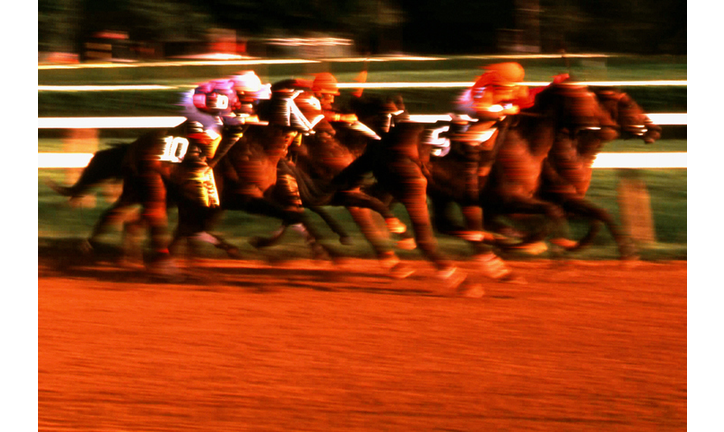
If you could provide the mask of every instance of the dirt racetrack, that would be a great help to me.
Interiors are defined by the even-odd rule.
[[[419,272],[404,280],[389,279],[374,260],[352,259],[336,266],[299,259],[273,265],[260,261],[200,260],[191,264],[192,277],[181,283],[156,282],[134,269],[122,269],[102,262],[85,265],[39,256],[38,383],[39,431],[550,431],[654,431],[687,430],[687,262],[642,262],[630,268],[613,261],[511,261],[518,282],[494,282],[483,277],[472,262],[460,263],[485,290],[482,299],[443,295],[429,263],[413,261]]]

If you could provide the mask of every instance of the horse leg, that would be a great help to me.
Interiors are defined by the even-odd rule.
[[[313,226],[301,207],[293,208],[283,207],[264,198],[252,197],[243,199],[239,202],[231,204],[227,198],[226,205],[226,209],[235,209],[276,218],[281,219],[283,226],[287,226],[298,229],[304,236],[315,257],[328,257],[334,255],[333,251],[319,242],[321,236]]]
[[[144,228],[146,223],[140,210],[138,210],[133,213],[133,218],[127,218],[123,224],[122,239],[122,245],[123,255],[121,261],[122,266],[130,264],[131,259],[143,260],[142,240],[141,240]]]
[[[540,242],[553,234],[558,246],[567,241],[568,233],[568,226],[563,209],[554,203],[536,198],[514,196],[506,199],[501,208],[501,213],[508,214],[522,214],[541,215],[545,216],[545,221],[540,230],[527,236],[521,243],[514,246],[511,248],[524,248],[529,246],[534,243]]]
[[[328,213],[323,207],[319,206],[308,206],[307,208],[315,213],[320,216],[333,232],[338,235],[340,243],[344,245],[352,245],[352,239],[341,224]]]
[[[160,174],[152,170],[141,175],[141,183],[138,189],[141,193],[142,216],[148,225],[148,229],[150,236],[150,242],[152,253],[148,266],[149,270],[160,275],[169,275],[175,272],[176,268],[171,258],[168,247],[169,240],[167,208],[166,202],[166,189]]]
[[[413,227],[417,246],[423,253],[436,267],[441,273],[454,272],[456,267],[438,251],[436,239],[433,232],[432,225],[427,203],[427,180],[418,169],[410,160],[410,164],[399,163],[395,165],[399,174],[408,173],[397,183],[403,186],[400,188],[390,189],[397,200],[405,207]]]
[[[339,193],[335,198],[335,202],[339,202],[346,206],[360,207],[373,210],[379,214],[384,218],[387,228],[390,233],[403,235],[406,232],[407,228],[391,211],[388,205],[376,198],[360,191],[347,191]]]
[[[390,271],[391,276],[402,279],[410,275],[415,271],[401,263],[399,258],[387,245],[388,236],[380,230],[374,221],[370,209],[358,207],[347,207],[347,209],[365,237],[372,246],[382,267]]]
[[[635,246],[631,239],[622,231],[609,212],[582,198],[575,198],[564,201],[562,204],[563,209],[576,215],[590,219],[592,224],[590,229],[586,236],[574,245],[566,249],[569,250],[577,250],[589,244],[593,239],[601,222],[606,226],[617,244],[622,260],[638,258]]]
[[[378,182],[376,182],[365,188],[363,193],[382,203],[386,210],[392,217],[388,220],[386,219],[388,230],[398,238],[397,243],[397,247],[404,250],[412,250],[416,248],[414,233],[411,233],[407,226],[402,223],[392,212],[392,207],[396,202],[395,197]],[[384,213],[378,212],[384,216]]]
[[[272,246],[278,244],[278,243],[286,232],[289,227],[287,224],[282,223],[280,227],[276,230],[269,236],[264,237],[260,236],[256,236],[250,237],[248,241],[250,245],[258,249]]]

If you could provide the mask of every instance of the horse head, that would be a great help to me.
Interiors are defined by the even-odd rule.
[[[602,109],[596,96],[586,85],[565,80],[560,82],[554,82],[536,95],[533,107],[525,111],[532,111],[544,115],[552,113],[557,120],[556,130],[567,131],[573,140],[581,134],[593,134],[597,138],[603,141],[610,141],[617,137],[617,125],[606,110]]]
[[[361,122],[368,126],[377,134],[381,135],[389,132],[391,127],[396,123],[409,118],[409,115],[406,110],[401,96],[383,98],[377,95],[371,96],[366,95],[362,97],[354,98],[350,101],[350,106]]]
[[[650,144],[660,138],[661,134],[661,128],[653,123],[640,106],[626,93],[616,90],[607,88],[596,91],[596,95],[605,111],[607,111],[618,127],[630,137],[640,137],[646,144]]]

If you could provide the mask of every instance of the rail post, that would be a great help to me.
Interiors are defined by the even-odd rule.
[[[619,181],[618,186],[618,201],[622,225],[626,233],[635,241],[642,244],[651,244],[656,242],[655,230],[651,208],[650,198],[647,187],[640,174],[640,170],[632,169],[619,169],[618,172]]]

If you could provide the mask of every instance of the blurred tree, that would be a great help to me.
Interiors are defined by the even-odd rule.
[[[489,53],[498,50],[499,29],[515,29],[515,1],[465,0],[449,0],[443,3],[437,0],[269,0],[262,2],[251,0],[118,0],[111,2],[95,0],[38,0],[39,50],[79,51],[81,44],[95,32],[107,30],[125,32],[134,40],[151,42],[169,40],[204,40],[210,28],[229,28],[246,37],[297,36],[314,33],[353,38],[362,52],[381,53],[399,50],[421,53]],[[540,0],[540,40],[544,52],[555,52],[562,48],[572,51],[636,52],[647,53],[667,52],[686,53],[686,0],[631,0],[627,2],[605,0]]]
[[[45,51],[49,52],[53,51],[58,52],[77,52],[77,37],[79,32],[80,22],[79,18],[81,6],[81,0],[38,0],[38,32],[39,52]]]
[[[436,0],[403,0],[403,6],[407,19],[404,29],[405,45],[406,49],[418,52],[437,53],[474,53],[495,52],[497,44],[497,29],[513,28],[513,1],[484,1],[452,0],[442,3]]]
[[[634,0],[627,2],[614,2],[603,0],[539,0],[543,11],[541,15],[541,32],[544,49],[549,52],[565,49],[573,52],[590,51],[651,54],[661,53],[686,54],[686,2],[681,0]]]

